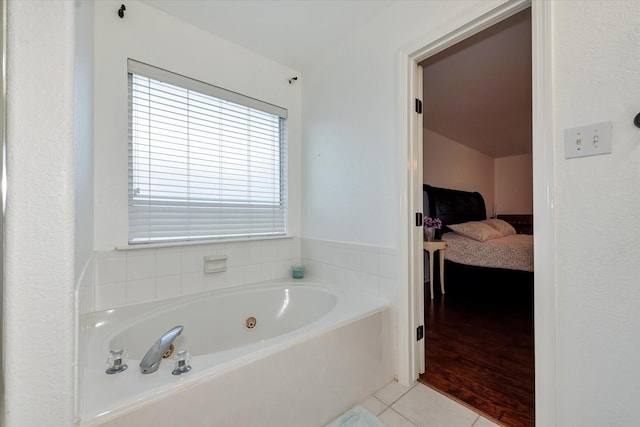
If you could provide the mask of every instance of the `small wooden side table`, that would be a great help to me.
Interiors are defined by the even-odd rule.
[[[430,289],[431,299],[434,299],[433,281],[434,259],[435,252],[442,251],[446,250],[447,245],[445,241],[441,240],[436,240],[432,241],[424,241],[423,246],[424,250],[428,251],[429,255],[429,275]],[[441,291],[443,295],[445,293],[444,282],[444,253],[440,253],[440,281]]]

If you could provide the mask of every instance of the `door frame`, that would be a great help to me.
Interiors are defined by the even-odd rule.
[[[557,409],[556,370],[556,308],[555,239],[554,204],[555,195],[554,178],[553,138],[551,2],[531,0],[512,0],[504,2],[486,2],[481,8],[455,22],[439,37],[431,35],[425,36],[423,41],[398,53],[399,150],[402,222],[403,229],[400,234],[399,258],[406,261],[399,270],[400,286],[398,297],[398,355],[397,378],[400,383],[409,385],[415,382],[424,366],[424,340],[416,341],[416,328],[423,324],[423,274],[422,227],[415,226],[415,212],[422,212],[422,118],[415,110],[415,99],[422,99],[421,85],[417,83],[419,62],[526,8],[531,6],[532,26],[532,136],[534,223],[534,330],[535,352],[535,406],[536,424],[542,426],[555,426]]]

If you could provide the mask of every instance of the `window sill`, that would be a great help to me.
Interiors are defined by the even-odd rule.
[[[252,238],[233,239],[221,240],[223,239],[197,241],[177,242],[155,243],[144,243],[133,245],[116,246],[115,251],[130,251],[150,249],[176,247],[183,247],[207,245],[222,244],[231,244],[269,240],[293,239],[296,236],[286,235],[284,236],[258,237]]]

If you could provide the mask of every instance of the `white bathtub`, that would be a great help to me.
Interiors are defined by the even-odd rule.
[[[101,312],[95,314],[81,396],[81,425],[227,426],[248,427],[322,426],[391,380],[393,376],[390,338],[391,312],[388,302],[371,296],[300,281],[286,283],[265,283]],[[186,349],[192,354],[191,372],[178,376],[171,375],[172,364],[170,359],[163,360],[157,373],[142,375],[138,365],[148,348],[166,331],[177,325],[185,326],[183,332],[175,341],[176,351]],[[129,355],[128,369],[120,374],[107,375],[105,362],[110,349],[124,348]],[[249,316],[258,320],[255,328],[247,329],[245,321]]]

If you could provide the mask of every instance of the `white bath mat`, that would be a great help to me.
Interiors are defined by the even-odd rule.
[[[356,406],[348,411],[326,426],[327,427],[386,427],[376,416],[361,406]]]

